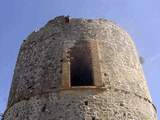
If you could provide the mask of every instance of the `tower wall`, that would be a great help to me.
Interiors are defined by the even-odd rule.
[[[93,20],[87,19],[71,19],[66,21],[67,17],[61,16],[50,21],[42,28],[37,32],[33,32],[23,43],[20,49],[15,69],[7,108],[3,118],[6,120],[85,120],[156,120],[156,111],[151,99],[143,73],[139,60],[135,46],[129,35],[121,28],[110,21],[102,19]],[[98,46],[98,53],[99,58],[95,59],[98,61],[100,70],[98,74],[103,83],[103,87],[91,87],[91,86],[71,88],[66,89],[62,87],[63,79],[66,79],[63,74],[64,70],[63,66],[64,58],[64,49],[69,49],[75,45],[78,41],[84,41],[95,42]],[[96,48],[92,47],[93,51]]]

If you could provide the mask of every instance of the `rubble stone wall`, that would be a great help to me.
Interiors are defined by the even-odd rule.
[[[157,120],[156,111],[151,99],[144,76],[137,52],[134,44],[127,32],[112,22],[104,19],[83,19],[73,18],[69,19],[63,16],[60,16],[48,22],[44,27],[28,36],[21,46],[15,69],[7,108],[4,114],[4,119],[7,120]],[[82,87],[74,89],[61,89],[63,53],[64,48],[70,48],[76,44],[80,40],[87,41],[96,41],[99,47],[98,52],[101,57],[99,61],[101,70],[101,78],[104,83],[103,89],[99,88],[86,87]]]

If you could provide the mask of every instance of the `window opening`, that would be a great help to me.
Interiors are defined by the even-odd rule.
[[[93,71],[92,64],[91,51],[90,44],[86,41],[80,41],[76,43],[75,46],[72,47],[70,53],[70,66],[71,86],[90,86],[94,85],[93,78]]]

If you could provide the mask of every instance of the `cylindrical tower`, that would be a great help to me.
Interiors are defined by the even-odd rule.
[[[134,44],[129,35],[121,28],[110,21],[102,19],[90,20],[92,19],[70,19],[64,16],[60,16],[50,21],[42,28],[38,31],[31,34],[23,43],[20,49],[15,69],[7,108],[4,114],[4,119],[7,120],[157,120],[156,111],[151,99],[144,76]]]

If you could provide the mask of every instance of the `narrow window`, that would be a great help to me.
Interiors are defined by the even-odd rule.
[[[70,78],[71,86],[90,86],[94,85],[93,78],[93,70],[92,66],[91,49],[89,43],[86,41],[79,41],[81,42],[77,42],[74,47],[71,48],[70,55]]]
[[[69,47],[72,45],[70,42],[64,44],[63,59],[59,61],[62,62],[62,78],[61,87],[62,89],[66,89],[83,88],[103,88],[104,86],[101,75],[101,65],[100,61],[101,57],[99,51],[99,44],[97,41],[91,40],[93,41],[79,41],[75,43],[73,47]]]

